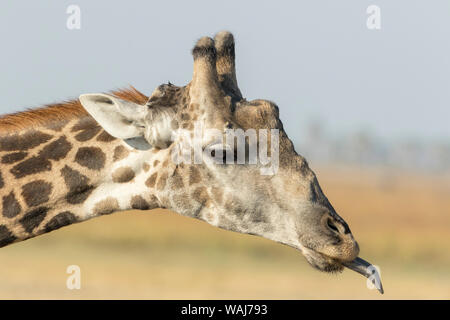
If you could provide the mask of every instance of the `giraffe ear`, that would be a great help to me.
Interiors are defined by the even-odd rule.
[[[79,97],[79,99],[82,105],[87,111],[103,128],[107,132],[114,137],[122,139],[127,139],[139,137],[143,137],[145,132],[145,119],[149,109],[145,106],[136,104],[132,102],[123,100],[107,94],[84,94]]]
[[[145,150],[152,147],[165,148],[171,144],[172,140],[172,131],[171,122],[175,114],[174,108],[167,108],[155,106],[141,105],[128,101],[123,100],[107,94],[83,94],[79,98],[82,105],[88,112],[103,128],[107,132],[114,137],[122,139],[127,143],[136,149]]]

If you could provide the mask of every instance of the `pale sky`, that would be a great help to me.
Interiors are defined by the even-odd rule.
[[[450,139],[450,1],[377,0],[243,1],[116,1],[98,0],[46,1],[2,0],[0,4],[0,113],[7,113],[79,96],[83,93],[102,92],[131,84],[148,95],[160,84],[169,81],[177,85],[185,85],[192,77],[192,58],[189,52],[197,38],[226,29],[233,32],[236,40],[237,72],[240,88],[247,99],[263,98],[272,100],[278,104],[285,128],[293,140],[301,139],[302,127],[312,119],[321,119],[330,134],[341,134],[365,129],[387,139],[406,136],[425,138]],[[79,5],[81,12],[81,30],[68,30],[66,9],[71,4]],[[378,5],[381,10],[381,30],[369,30],[366,26],[368,5]]]

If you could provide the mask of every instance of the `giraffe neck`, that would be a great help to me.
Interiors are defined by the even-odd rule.
[[[43,123],[28,129],[23,129],[0,133],[0,247],[40,235],[64,226],[116,211],[132,209],[151,209],[161,206],[159,201],[145,184],[147,173],[150,169],[149,160],[154,162],[155,154],[154,150],[144,151],[136,151],[122,140],[114,138],[108,134],[88,115],[82,113],[70,119],[59,120],[54,119],[48,123]]]

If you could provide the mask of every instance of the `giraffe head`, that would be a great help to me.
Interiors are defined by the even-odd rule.
[[[151,95],[145,106],[104,94],[87,94],[80,96],[80,101],[85,108],[109,134],[126,142],[140,155],[147,167],[144,180],[132,180],[129,187],[143,190],[140,195],[143,199],[156,198],[160,206],[171,209],[181,214],[201,219],[215,226],[233,231],[261,236],[299,249],[312,266],[322,271],[332,272],[341,271],[345,266],[367,275],[363,260],[358,258],[359,248],[346,222],[337,213],[324,194],[313,171],[309,167],[305,159],[297,153],[283,128],[277,105],[270,101],[262,100],[246,101],[238,88],[235,71],[234,37],[228,32],[219,32],[214,39],[206,37],[199,39],[192,51],[194,62],[192,82],[183,87],[166,84],[159,86]],[[129,166],[136,167],[131,158],[122,160]],[[250,155],[252,148],[256,148],[256,158]],[[139,181],[145,181],[145,189],[138,185]]]

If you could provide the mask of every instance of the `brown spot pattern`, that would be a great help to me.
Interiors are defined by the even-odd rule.
[[[96,140],[102,142],[110,142],[115,140],[118,139],[112,136],[108,133],[105,131],[103,131],[97,138]]]
[[[36,206],[46,202],[49,200],[49,196],[52,190],[52,184],[49,183],[42,180],[38,180],[25,184],[22,188],[22,196],[29,207]]]
[[[160,208],[165,209],[169,207],[170,206],[170,202],[169,198],[165,197],[161,197],[160,200],[161,205]]]
[[[159,206],[159,201],[157,197],[153,195],[151,195],[149,201],[148,201],[150,205],[150,209],[158,208]]]
[[[77,220],[76,216],[72,213],[68,211],[66,211],[58,214],[52,218],[45,224],[45,229],[44,227],[45,232],[50,232],[52,231],[71,224],[75,223]]]
[[[187,121],[191,119],[189,114],[187,113],[182,113],[181,116],[181,118],[183,121]]]
[[[94,208],[94,213],[103,215],[110,214],[119,209],[119,207],[117,199],[110,197],[107,198],[97,203]]]
[[[80,131],[75,137],[76,140],[82,142],[87,141],[91,139],[97,135],[102,129],[94,119],[90,117],[87,117],[80,119],[78,123],[72,128],[72,132],[75,132]]]
[[[59,160],[65,157],[71,148],[71,144],[67,140],[65,136],[61,136],[60,138],[46,146],[39,152],[38,156],[34,156],[17,164],[10,170],[13,175],[17,178],[21,178],[25,176],[46,171],[50,171],[52,166],[49,159],[54,160]]]
[[[4,183],[1,171],[0,172],[0,189],[3,188],[4,184]]]
[[[82,147],[78,149],[78,150],[75,156],[75,161],[82,166],[94,170],[99,170],[103,168],[106,160],[106,157],[104,153],[100,148],[96,147]]]
[[[129,151],[123,146],[118,146],[114,149],[113,160],[114,161],[118,161],[123,159],[127,157],[129,153]]]
[[[61,131],[69,121],[70,120],[56,120],[45,126],[46,128],[57,132]]]
[[[262,212],[258,210],[259,211],[252,212],[250,216],[251,221],[252,221],[256,223],[266,223],[268,222],[267,218]]]
[[[2,225],[0,225],[0,247],[3,247],[13,242],[17,239],[6,226]]]
[[[112,175],[113,182],[118,183],[123,183],[131,181],[135,176],[135,174],[131,167],[122,167],[115,170]]]
[[[144,163],[143,166],[143,168],[144,172],[148,172],[150,168],[150,165],[148,163]]]
[[[171,178],[171,184],[174,189],[179,189],[183,187],[184,187],[184,185],[182,177],[180,173],[180,170],[178,166],[174,171],[174,173],[172,177]]]
[[[212,195],[215,201],[219,204],[221,204],[223,200],[223,193],[222,189],[215,187],[214,186],[211,190]]]
[[[39,156],[34,156],[15,165],[10,171],[16,178],[21,178],[25,176],[46,171],[50,171],[52,166],[49,160]]]
[[[28,153],[26,152],[17,152],[13,153],[7,154],[3,156],[1,162],[5,164],[11,164],[21,160],[25,158],[26,157]]]
[[[16,134],[7,136],[0,138],[0,151],[22,151],[30,149],[35,147],[41,144],[46,142],[52,138],[52,136],[35,130],[30,130],[25,133],[21,134]]]
[[[48,208],[44,207],[39,207],[37,208],[32,210],[26,213],[19,221],[27,232],[30,233],[37,227],[38,227],[45,217],[48,211]]]
[[[205,203],[209,200],[209,196],[205,187],[199,187],[193,191],[191,195],[193,199],[202,204],[207,204]]]
[[[150,209],[150,206],[144,198],[138,195],[134,196],[133,196],[131,200],[131,208],[139,210],[146,210]]]
[[[21,210],[21,207],[15,196],[13,191],[11,191],[9,195],[3,197],[3,202],[2,200],[3,208],[3,216],[7,217],[8,218],[12,218],[19,214]]]
[[[243,215],[245,212],[245,208],[241,201],[237,199],[231,199],[231,198],[227,200],[225,204],[225,209],[229,211],[233,211],[235,213],[239,216]]]
[[[44,159],[49,159],[58,161],[59,160],[65,157],[72,147],[71,143],[68,142],[65,136],[61,136],[60,138],[44,147],[39,153],[39,157],[41,157]]]
[[[165,187],[166,186],[166,182],[168,175],[167,173],[163,173],[159,178],[156,186],[157,190],[163,190]]]
[[[155,187],[154,186],[157,178],[157,172],[154,173],[147,179],[145,185],[151,188]]]
[[[78,172],[78,171],[71,168],[66,165],[62,170],[61,168],[61,173],[67,186],[69,191],[66,196],[67,202],[71,204],[77,204],[85,201],[90,194],[93,190],[93,186],[89,184],[89,179],[85,176]]]
[[[177,130],[179,128],[179,124],[178,121],[174,120],[172,120],[171,123],[171,127],[173,130]]]
[[[92,127],[97,125],[98,127],[98,123],[95,120],[95,119],[89,116],[84,116],[86,117],[83,117],[72,127],[71,131],[74,132],[86,130],[91,128]]]

